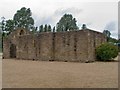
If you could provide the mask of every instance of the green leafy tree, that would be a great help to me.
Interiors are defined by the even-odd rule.
[[[5,31],[9,33],[13,31],[14,29],[14,20],[7,20],[6,23],[5,27]]]
[[[34,34],[38,33],[37,29],[39,28],[37,27],[33,27],[32,30],[33,35]]]
[[[1,17],[1,20],[0,25],[1,31],[5,31],[5,17]]]
[[[43,25],[40,25],[39,28],[39,32],[43,32],[44,30]]]
[[[118,49],[120,53],[120,40],[119,38],[117,43],[118,43],[117,47],[118,45]]]
[[[2,52],[2,39],[3,41],[2,36],[2,22],[0,22],[0,52]]]
[[[8,33],[5,28],[6,26],[6,21],[4,17],[1,17],[0,28],[0,32],[2,33],[2,37],[6,37]]]
[[[63,16],[59,21],[57,24],[57,28],[56,26],[57,31],[66,31],[71,30],[69,31],[73,30],[77,30],[78,28],[77,24],[76,23],[76,19],[74,18],[73,17],[71,14],[67,14],[63,15]]]
[[[47,32],[48,28],[46,23],[44,27],[44,32]]]
[[[105,43],[96,48],[96,55],[98,59],[98,60],[105,61],[110,60],[114,58],[118,55],[118,50],[117,46],[114,45],[109,43]]]
[[[53,32],[55,32],[55,25],[53,28]]]
[[[52,31],[51,26],[52,25],[48,25],[48,30],[46,31],[51,32]]]
[[[109,40],[109,42],[116,43],[118,43],[118,40],[114,38],[110,37]]]
[[[3,37],[7,36],[6,35],[5,30],[5,18],[3,17],[1,17],[0,28],[0,52],[2,52],[3,48],[2,50],[3,46],[3,42],[2,44],[3,41]]]
[[[109,42],[111,33],[109,32],[111,31],[105,30],[104,29],[103,33],[107,38],[108,43]]]
[[[5,18],[3,18],[1,22],[1,29],[3,34],[3,38],[4,37],[10,34],[10,31],[11,33],[14,29],[14,20],[10,19],[9,20],[5,20]]]
[[[32,29],[34,26],[34,21],[32,17],[32,14],[30,8],[28,8],[22,7],[21,9],[17,11],[13,18],[13,19],[15,22],[15,28],[20,27],[27,28],[28,29]]]
[[[2,43],[2,32],[0,32],[0,52],[2,52],[2,46],[3,48]]]
[[[103,33],[104,34],[108,37],[110,37],[111,34],[110,31],[106,30],[104,30]]]

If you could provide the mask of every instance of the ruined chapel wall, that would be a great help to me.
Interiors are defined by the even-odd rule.
[[[16,54],[17,52],[16,58],[20,59],[24,59],[28,58],[28,45],[29,47],[28,42],[28,36],[27,35],[25,36],[16,37],[18,38],[18,42],[16,46],[17,46],[17,49]]]
[[[87,59],[87,37],[85,32],[83,31],[73,31],[75,32],[69,31],[71,32],[61,32],[55,33],[55,60],[60,61],[80,61],[82,62]]]
[[[36,47],[35,45],[36,58],[37,60],[41,60],[45,61],[52,60],[53,48],[52,44],[53,40],[52,41],[53,35],[51,32],[47,32],[46,34],[46,32],[42,32],[42,33],[36,35],[35,37],[36,37],[35,41],[36,45],[35,43]]]
[[[50,60],[52,57],[52,33],[40,33],[42,34],[30,35],[20,36],[19,39],[18,49],[17,51],[18,55],[17,53],[17,58],[23,59],[38,60]]]
[[[29,60],[35,59],[36,51],[35,53],[35,48],[34,44],[35,46],[34,41],[34,35],[23,35],[25,36],[21,36],[17,37],[19,38],[19,42],[18,40],[19,44],[16,46],[18,46],[17,55],[18,60],[19,59],[24,59],[26,60],[29,59],[27,60],[31,59]]]
[[[33,35],[28,35],[27,41],[28,45],[27,48],[28,46],[28,59],[34,60],[36,57],[35,44],[36,44],[35,41],[35,36]]]
[[[89,54],[88,55],[89,61],[93,61],[96,60],[95,49],[100,45],[105,42],[106,42],[106,37],[101,33],[94,31],[88,30],[88,52]]]
[[[11,56],[10,52],[16,52],[16,55],[12,55],[17,57],[15,58],[19,58],[23,59],[28,56],[25,56],[27,55],[26,50],[26,46],[25,48],[24,46],[26,45],[27,45],[27,43],[25,43],[26,42],[28,40],[24,37],[27,37],[25,36],[29,34],[29,31],[22,28],[19,28],[15,30],[8,35],[8,37],[5,37],[3,41],[3,58],[11,58]],[[22,29],[23,31],[25,35],[24,35],[20,36],[20,33]],[[16,51],[11,50],[10,48],[13,48],[12,46],[14,46],[14,49],[16,48]],[[22,37],[23,36],[24,39],[22,41],[20,37],[19,39],[19,36]],[[22,52],[20,51],[24,48],[25,49],[24,52]],[[22,53],[26,54],[24,55],[22,54],[21,56],[21,53]]]
[[[10,40],[9,38],[3,38],[3,58],[8,59],[6,58],[10,58],[10,43],[11,45]]]
[[[19,41],[17,53],[17,58],[23,59],[40,60],[44,60],[42,61],[48,60],[65,61],[78,61],[83,62],[88,59],[87,56],[88,53],[86,52],[88,51],[87,44],[87,37],[86,32],[82,31],[76,31],[72,32],[73,31],[69,32],[59,32],[55,33],[47,32],[49,33],[44,32],[39,34],[33,35],[28,35],[17,37],[19,38],[18,42]]]
[[[33,35],[33,34],[17,36],[10,38],[5,39],[4,42],[3,48],[4,48],[3,52],[3,56],[6,58],[10,58],[10,47],[12,43],[16,45],[16,57],[17,59],[34,60],[40,60],[47,61],[51,60],[60,61],[77,61],[82,62],[91,61],[95,61],[95,48],[101,44],[102,43],[106,41],[105,36],[101,33],[90,30],[80,30],[78,31],[60,32],[54,32],[56,33],[48,32],[42,32],[39,34],[37,34]]]
[[[81,30],[75,33],[78,35],[76,35],[77,41],[77,60],[80,60],[81,62],[85,62],[89,60],[88,55],[89,54],[88,51],[88,39],[87,32],[85,30]]]
[[[11,51],[10,52],[11,45],[15,45],[15,47],[18,43],[18,39],[19,40],[17,37],[13,37],[10,36],[3,38],[3,58],[12,58],[10,57],[10,53]]]

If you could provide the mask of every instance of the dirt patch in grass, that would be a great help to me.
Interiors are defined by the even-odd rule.
[[[54,62],[46,61],[36,61],[24,60],[20,60],[4,59],[2,63],[3,67],[3,78],[2,76],[3,81],[2,82],[3,88],[117,88],[118,86],[118,62],[98,62],[90,63],[64,62],[58,62],[52,61]]]

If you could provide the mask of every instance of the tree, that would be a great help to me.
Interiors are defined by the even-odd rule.
[[[107,38],[107,42],[109,42],[111,33],[109,32],[111,31],[105,30],[104,29],[103,33]]]
[[[32,30],[33,35],[34,34],[39,33],[37,31],[38,27],[33,27]]]
[[[51,26],[52,25],[48,25],[48,30],[46,31],[51,32],[52,31]]]
[[[2,38],[7,36],[8,33],[7,33],[5,29],[6,23],[6,21],[4,17],[1,17],[2,22],[1,20],[0,25],[0,31],[2,34]]]
[[[47,29],[47,24],[45,24],[44,28],[44,32],[47,32],[48,28]]]
[[[31,18],[32,14],[30,8],[26,9],[28,8],[22,7],[21,9],[17,11],[13,18],[13,19],[15,22],[15,28],[20,27],[27,28],[28,29],[32,29],[34,25],[34,21],[32,17]]]
[[[7,36],[6,35],[4,31],[5,29],[5,18],[3,17],[1,17],[0,28],[0,53],[2,51],[3,53],[2,49],[3,51],[3,37]]]
[[[5,27],[5,31],[9,33],[13,31],[14,29],[14,20],[7,20],[6,23]]]
[[[43,32],[44,31],[43,26],[44,25],[40,25],[39,28],[39,32]]]
[[[108,37],[110,37],[111,34],[110,31],[106,30],[104,30],[103,33],[105,35]]]
[[[3,35],[3,37],[8,35],[9,33],[10,35],[10,31],[11,33],[14,29],[14,20],[10,19],[9,20],[5,20],[4,16],[3,18],[2,16],[1,27],[0,25]]]
[[[55,25],[53,28],[53,32],[55,32]]]
[[[51,26],[52,25],[49,25],[45,24],[45,26],[41,25],[40,24],[39,31],[40,32],[51,32],[52,31]]]
[[[0,24],[1,31],[5,31],[5,17],[1,17],[1,21],[2,20]]]
[[[105,61],[110,60],[114,58],[118,55],[118,50],[117,46],[114,45],[109,43],[105,43],[96,48],[96,55],[99,60]]]
[[[110,37],[109,40],[109,42],[116,43],[118,43],[118,40],[114,38]]]
[[[70,14],[67,14],[63,15],[63,16],[59,21],[57,24],[57,28],[56,26],[58,32],[59,31],[66,31],[71,30],[69,31],[74,30],[78,29],[78,27],[76,23],[77,22],[75,18],[72,18],[74,17]]]

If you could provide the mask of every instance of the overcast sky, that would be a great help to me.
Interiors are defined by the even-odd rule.
[[[118,4],[117,0],[109,0],[109,2],[105,0],[103,0],[107,2],[100,2],[101,0],[95,2],[95,0],[89,1],[88,3],[88,0],[84,0],[84,2],[80,0],[0,0],[0,14],[1,18],[3,16],[7,19],[5,20],[12,19],[13,17],[13,16],[16,12],[18,10],[23,7],[30,8],[32,12],[32,17],[34,18],[35,22],[35,26],[39,26],[42,24],[48,24],[52,25],[52,27],[56,25],[56,24],[65,13],[70,14],[72,14],[74,18],[75,17],[77,21],[77,25],[78,25],[80,29],[82,24],[86,24],[88,28],[98,31],[102,32],[104,29],[108,29],[112,34],[112,37],[117,38],[118,38]]]

